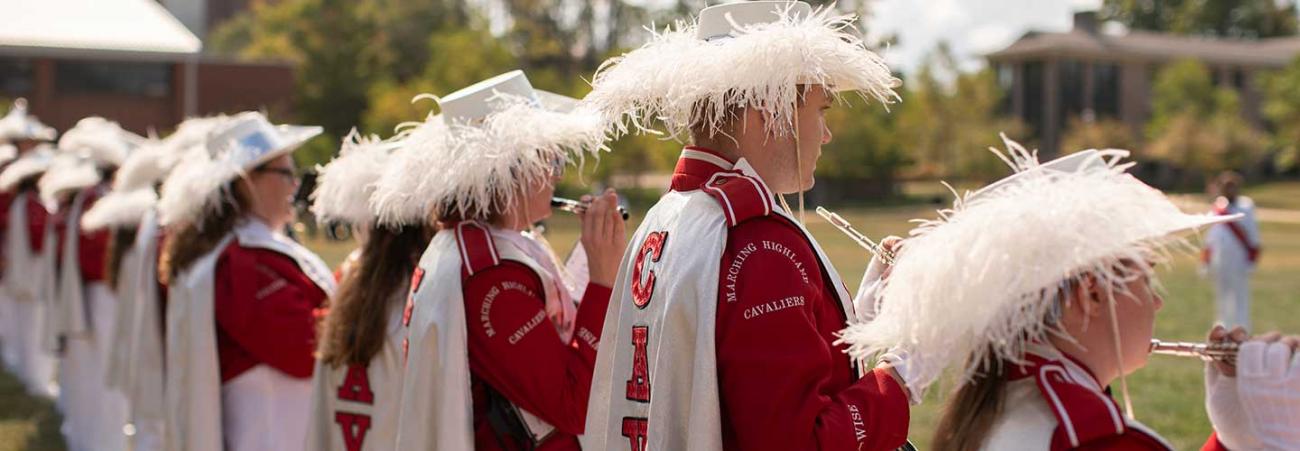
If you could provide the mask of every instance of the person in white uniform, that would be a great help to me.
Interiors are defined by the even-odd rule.
[[[1241,215],[1241,220],[1214,225],[1207,231],[1202,256],[1202,263],[1210,276],[1215,289],[1217,321],[1227,327],[1242,327],[1249,330],[1251,326],[1250,315],[1250,278],[1257,266],[1261,250],[1261,239],[1253,199],[1239,194],[1243,179],[1236,172],[1225,172],[1216,179],[1215,184],[1218,195],[1213,204],[1212,212],[1222,215]]]
[[[317,256],[282,233],[294,216],[293,198],[299,186],[291,152],[322,131],[320,127],[273,125],[261,113],[247,112],[232,117],[208,138],[204,153],[191,154],[165,180],[159,205],[160,220],[168,230],[159,272],[168,282],[165,356],[165,448],[198,451],[298,450],[304,447],[307,430],[317,313],[336,284],[327,266]]]
[[[336,271],[340,285],[321,327],[317,365],[313,377],[313,390],[307,449],[325,451],[391,450],[395,448],[398,410],[401,402],[405,331],[403,313],[413,270],[433,234],[433,223],[418,214],[392,218],[380,225],[370,203],[375,185],[388,165],[393,164],[392,152],[402,143],[400,137],[384,141],[376,137],[361,137],[355,132],[344,140],[339,156],[321,168],[311,206],[319,224],[340,223],[351,226],[361,243],[356,253]]]

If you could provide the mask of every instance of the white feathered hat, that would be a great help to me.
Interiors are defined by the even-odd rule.
[[[274,125],[260,112],[245,112],[231,117],[214,130],[202,146],[186,151],[181,163],[171,171],[164,182],[158,207],[160,224],[168,225],[192,221],[220,206],[222,196],[227,196],[227,184],[251,170],[280,156],[291,153],[308,140],[324,131],[319,126]]]
[[[84,230],[91,231],[107,228],[135,227],[142,220],[146,213],[154,209],[159,201],[155,185],[160,183],[182,158],[187,150],[203,145],[210,131],[221,125],[227,118],[223,116],[191,118],[183,121],[172,134],[161,140],[152,140],[141,146],[130,154],[115,173],[111,191],[102,197],[82,216],[81,223]]]
[[[96,165],[110,167],[120,167],[132,150],[144,144],[147,140],[121,128],[119,124],[101,117],[91,116],[80,120],[63,134],[58,143],[59,150],[86,158]]]
[[[832,7],[814,9],[802,1],[756,1],[717,5],[703,9],[694,23],[678,22],[640,48],[605,62],[594,76],[592,92],[584,100],[605,115],[613,133],[622,135],[632,129],[653,133],[653,122],[658,120],[670,135],[683,138],[700,114],[709,121],[703,124],[711,133],[719,131],[729,107],[751,107],[767,112],[766,131],[779,137],[793,133],[795,104],[800,93],[798,85],[823,85],[837,92],[854,91],[888,105],[899,99],[893,88],[900,85],[881,57],[866,48],[855,27],[857,16],[837,14]]]
[[[11,144],[5,143],[0,143],[0,165],[10,162],[16,159],[19,153],[17,147]]]
[[[102,180],[101,172],[92,161],[74,154],[65,152],[61,152],[55,155],[48,170],[42,175],[38,182],[38,188],[43,202],[50,206],[57,205],[59,199],[66,195],[94,186]]]
[[[1056,328],[1049,315],[1056,306],[1058,292],[1069,279],[1085,273],[1095,274],[1108,283],[1126,280],[1151,268],[1129,268],[1119,263],[1127,260],[1142,261],[1165,256],[1173,248],[1187,244],[1179,235],[1208,225],[1233,220],[1238,217],[1183,214],[1163,193],[1127,174],[1127,150],[1087,150],[1047,164],[1038,163],[1036,155],[1007,139],[1009,163],[1018,173],[983,190],[958,197],[951,209],[939,211],[940,219],[921,221],[896,257],[892,272],[879,298],[878,315],[870,322],[852,325],[841,333],[853,357],[864,360],[895,346],[920,358],[908,363],[915,390],[923,390],[951,365],[966,364],[964,375],[970,377],[984,365],[1002,361],[1021,363],[1026,345],[1063,332]]]
[[[354,129],[343,141],[338,157],[318,169],[317,185],[311,196],[312,202],[311,209],[319,222],[337,221],[354,225],[366,225],[374,222],[375,216],[371,208],[370,199],[375,190],[375,184],[383,174],[393,152],[403,143],[399,140],[383,140],[376,136],[363,136]]]
[[[402,143],[395,156],[398,161],[388,165],[376,185],[372,206],[381,224],[408,224],[428,221],[432,214],[453,208],[463,217],[479,217],[493,213],[491,208],[512,206],[522,187],[549,176],[559,166],[583,161],[585,157],[606,149],[604,128],[598,114],[579,105],[575,99],[534,89],[523,72],[517,70],[490,78],[436,100],[443,114],[429,117],[421,123],[407,124],[398,132]]]
[[[27,140],[50,141],[54,140],[57,134],[54,129],[42,123],[34,116],[28,115],[27,103],[26,99],[19,98],[14,101],[12,106],[4,117],[0,119],[0,142],[9,142]]]
[[[43,174],[51,167],[56,150],[48,144],[41,144],[29,151],[24,153],[15,161],[4,168],[0,175],[0,191],[12,191],[24,180]]]

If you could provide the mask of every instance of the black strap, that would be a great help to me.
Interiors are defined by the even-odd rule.
[[[485,382],[482,386],[487,402],[487,409],[486,416],[495,438],[502,449],[514,449],[508,444],[517,444],[521,449],[531,451],[538,445],[527,429],[514,405],[502,395]]]

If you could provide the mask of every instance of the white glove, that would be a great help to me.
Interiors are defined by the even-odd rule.
[[[1264,450],[1263,446],[1259,441],[1242,407],[1238,393],[1236,378],[1222,374],[1214,363],[1207,363],[1205,371],[1206,406],[1208,415],[1219,440],[1228,450],[1241,451]]]
[[[877,368],[887,365],[891,366],[903,382],[907,389],[909,394],[909,401],[911,405],[920,405],[924,394],[924,388],[920,388],[921,384],[917,381],[918,376],[915,370],[915,366],[910,364],[915,358],[906,351],[898,348],[894,348],[881,355],[877,363]]]
[[[1287,344],[1279,342],[1267,343],[1259,341],[1250,341],[1242,344],[1237,357],[1237,389],[1241,407],[1244,412],[1264,449],[1275,450],[1300,450],[1300,360]]]
[[[879,297],[884,287],[884,276],[889,266],[878,256],[873,256],[869,263],[858,288],[854,303],[857,318],[858,322],[869,322],[878,315]],[[898,237],[890,236],[881,241],[882,246],[891,250],[896,249],[901,241]]]
[[[873,257],[866,270],[860,283],[854,302],[854,306],[858,322],[870,322],[878,314],[878,301],[880,292],[884,285],[882,277],[887,266],[877,257]]]

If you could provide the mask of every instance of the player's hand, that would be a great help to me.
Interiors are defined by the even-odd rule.
[[[1300,344],[1300,336],[1284,336],[1275,332],[1252,339],[1241,345],[1238,351],[1236,369],[1237,390],[1242,409],[1263,449],[1300,449],[1300,357],[1296,351]]]
[[[1231,365],[1216,361],[1205,364],[1206,405],[1207,413],[1220,441],[1229,449],[1260,449],[1260,445],[1242,407],[1237,387],[1236,368]],[[1246,341],[1248,336],[1243,328],[1237,327],[1230,331],[1220,325],[1216,325],[1209,333],[1207,342],[1212,343],[1231,342],[1240,343]]]
[[[887,262],[878,255],[871,259],[860,283],[854,302],[859,322],[866,322],[874,318],[878,312],[879,297],[884,284],[892,270],[892,263]],[[900,237],[890,236],[883,239],[880,244],[884,254],[894,256],[901,249],[903,241]]]
[[[618,197],[614,189],[610,188],[598,196],[583,196],[581,201],[589,206],[578,214],[581,222],[581,243],[587,255],[590,282],[600,284],[612,288],[626,246],[625,225],[618,208]]]

